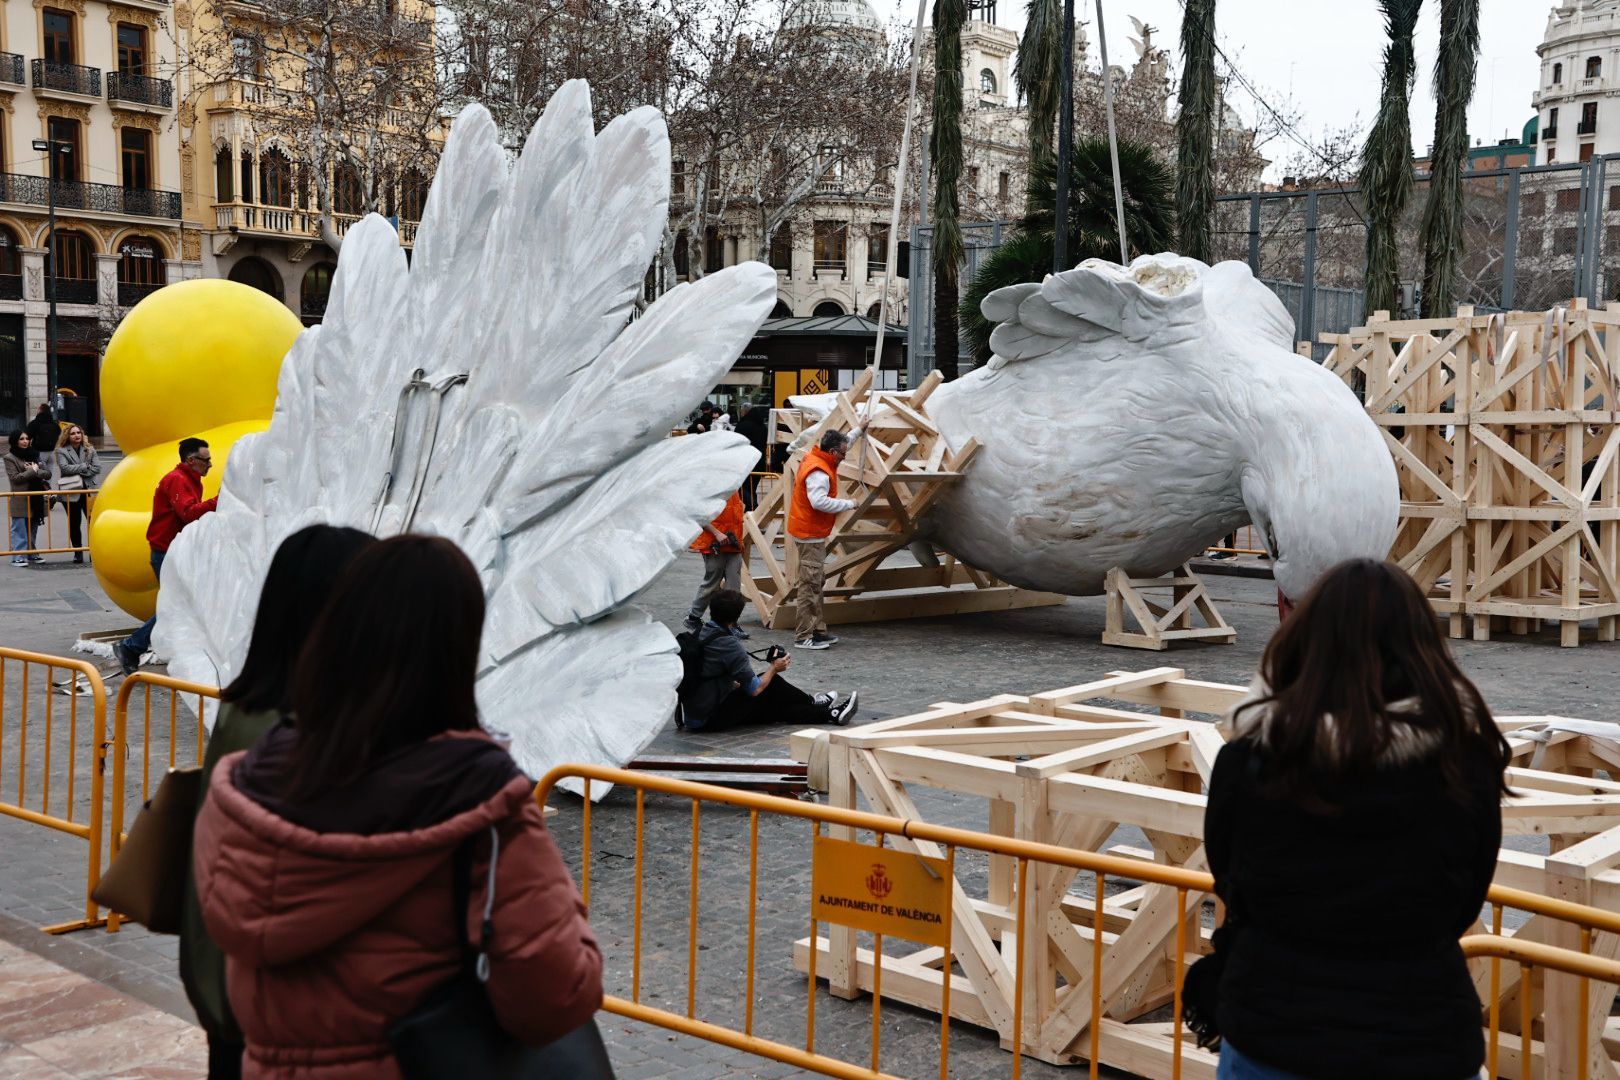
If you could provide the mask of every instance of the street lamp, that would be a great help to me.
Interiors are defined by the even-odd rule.
[[[47,364],[47,394],[51,401],[54,412],[59,412],[64,405],[58,388],[57,323],[57,289],[58,267],[56,251],[56,220],[55,207],[56,159],[54,151],[72,153],[72,144],[63,140],[35,139],[32,143],[32,149],[47,154],[48,225],[47,267],[48,283]]]

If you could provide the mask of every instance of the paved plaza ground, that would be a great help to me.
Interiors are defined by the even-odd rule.
[[[49,937],[37,927],[71,919],[82,908],[85,842],[10,817],[0,821],[0,1076],[197,1076],[196,1036],[175,969],[177,940],[132,928]],[[937,701],[968,701],[1003,692],[1029,693],[1074,684],[1112,670],[1175,665],[1194,679],[1246,683],[1277,617],[1270,580],[1210,576],[1211,591],[1240,638],[1234,646],[1189,646],[1158,654],[1101,647],[1102,599],[1076,599],[1054,608],[842,628],[842,643],[828,652],[797,654],[789,678],[806,689],[861,690],[861,722],[909,713]],[[1588,644],[1566,651],[1551,631],[1531,638],[1454,643],[1462,664],[1497,711],[1620,720],[1620,645]],[[696,1015],[739,1027],[745,1014],[748,894],[748,818],[743,814],[711,809],[701,822]],[[803,1044],[806,985],[788,961],[792,942],[808,930],[808,826],[764,820],[761,825],[754,1016],[757,1033]],[[648,1004],[686,1011],[692,818],[689,803],[653,796],[646,803],[647,845],[640,871],[644,887],[642,993]],[[102,594],[91,572],[57,556],[39,569],[0,568],[0,644],[67,656],[79,634],[130,625]],[[607,958],[609,991],[628,995],[635,881],[634,798],[618,790],[597,805],[592,822],[592,916]],[[795,1076],[796,1070],[603,1015],[601,1021],[621,1077]],[[937,1075],[938,1023],[932,1016],[894,1005],[883,1010],[883,1068],[904,1076]],[[760,728],[718,735],[661,734],[651,753],[740,757],[786,757],[788,728]],[[817,994],[817,1049],[863,1062],[870,1042],[870,1001],[838,1002]],[[958,1025],[951,1036],[953,1076],[1008,1076],[1011,1059],[981,1032]],[[643,604],[674,628],[701,571],[695,556],[684,557],[643,595]],[[0,791],[14,792],[19,689],[14,667],[4,683],[6,718],[0,750]],[[565,795],[554,798],[553,830],[577,873],[582,837],[580,803]],[[924,803],[924,813],[952,824],[983,826],[973,807],[941,795]],[[158,702],[151,764],[160,769],[168,754],[168,705]],[[196,727],[182,709],[172,736],[188,761]],[[43,768],[37,693],[29,736],[34,771]],[[67,770],[60,741],[52,769],[54,800],[62,800]],[[753,649],[791,637],[761,630],[747,614]],[[1026,1076],[1084,1075],[1029,1062]],[[24,973],[42,989],[19,994],[9,973]],[[69,698],[54,695],[58,730]],[[82,781],[74,796],[82,814],[89,798]],[[535,709],[544,714],[544,686],[535,687]]]

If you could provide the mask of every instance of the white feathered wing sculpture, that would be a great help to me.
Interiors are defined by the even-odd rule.
[[[976,437],[982,446],[964,479],[945,494],[922,525],[922,538],[1018,586],[1077,595],[1099,594],[1112,567],[1143,577],[1166,573],[1250,521],[1271,553],[1278,588],[1297,601],[1324,570],[1345,558],[1387,556],[1397,528],[1400,494],[1393,461],[1374,423],[1342,380],[1292,351],[1293,321],[1277,298],[1239,262],[1214,265],[1164,253],[1140,257],[1128,268],[1096,259],[1036,283],[999,289],[984,300],[983,311],[995,326],[990,363],[937,390],[927,401],[930,415],[953,450]],[[827,402],[810,400],[807,407],[824,413]]]
[[[665,567],[746,476],[757,456],[742,436],[665,437],[738,357],[775,303],[776,273],[758,262],[733,267],[670,291],[633,323],[630,318],[667,220],[671,155],[664,121],[654,108],[638,109],[595,132],[587,85],[573,81],[554,96],[512,169],[487,111],[471,105],[455,121],[420,225],[410,266],[388,221],[373,214],[348,232],[323,324],[302,334],[282,366],[275,414],[267,432],[242,439],[230,456],[217,511],[184,530],[165,562],[156,643],[177,677],[225,686],[244,657],[264,573],[281,539],[312,522],[350,525],[385,536],[407,531],[439,534],[458,542],[481,573],[488,607],[477,696],[485,726],[511,734],[514,757],[533,775],[567,760],[622,765],[646,745],[672,714],[680,667],[669,632],[627,602]]]

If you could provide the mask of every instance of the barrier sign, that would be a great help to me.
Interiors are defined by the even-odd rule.
[[[952,879],[945,860],[915,855],[887,848],[819,836],[814,841],[812,883],[815,919],[926,944],[948,947],[950,936],[949,904]]]

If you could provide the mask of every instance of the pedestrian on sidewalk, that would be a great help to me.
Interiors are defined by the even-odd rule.
[[[170,546],[185,526],[217,508],[217,498],[202,500],[203,480],[212,467],[211,451],[207,442],[199,438],[189,437],[178,443],[179,464],[163,477],[154,493],[152,518],[147,533],[154,575],[161,583],[161,567]],[[155,613],[134,634],[114,645],[114,653],[125,676],[137,670],[150,644],[156,617]]]
[[[838,638],[828,634],[824,616],[823,591],[828,540],[836,523],[836,515],[855,508],[854,500],[838,498],[838,470],[850,447],[850,436],[828,429],[817,444],[805,454],[794,478],[786,530],[795,544],[797,567],[795,598],[797,622],[795,647],[820,650],[837,643]]]
[[[88,495],[69,493],[78,490],[97,488],[99,478],[100,466],[96,450],[87,441],[82,428],[77,425],[71,425],[64,430],[56,452],[57,488],[65,493],[61,497],[67,511],[70,547],[77,549],[84,547],[83,524],[89,513]],[[81,565],[84,561],[84,550],[75,550],[72,561]]]
[[[739,587],[742,564],[740,537],[744,528],[744,510],[740,492],[733,492],[720,512],[691,544],[689,549],[703,556],[704,575],[684,622],[685,629],[695,632],[701,629],[704,613],[713,594],[720,588],[735,590]],[[749,636],[738,627],[737,636],[745,638]]]
[[[736,623],[747,602],[740,592],[723,588],[715,593],[709,603],[710,620],[697,635],[703,662],[695,684],[683,687],[681,702],[685,727],[692,732],[713,732],[743,726],[772,723],[803,726],[820,724],[847,725],[858,709],[858,691],[839,703],[837,690],[812,695],[790,684],[784,676],[793,661],[785,654],[768,661],[765,671],[755,673],[744,645],[736,637]]]
[[[202,763],[205,782],[223,756],[248,749],[269,729],[293,712],[291,694],[295,665],[317,613],[354,557],[377,541],[357,529],[317,525],[304,528],[281,542],[271,562],[261,592],[247,654],[235,679],[222,692]],[[244,1038],[228,1001],[225,956],[207,934],[197,896],[195,878],[188,868],[180,935],[180,974],[188,997],[209,1040],[209,1080],[233,1080],[241,1076]]]
[[[1497,863],[1508,748],[1479,692],[1452,660],[1428,602],[1410,577],[1390,563],[1356,559],[1329,571],[1281,626],[1266,649],[1256,686],[1228,720],[1230,740],[1218,754],[1210,780],[1204,834],[1209,866],[1227,913],[1213,951],[1188,970],[1185,993],[1189,1023],[1205,1046],[1215,1034],[1222,1039],[1219,1080],[1460,1080],[1477,1075],[1485,1058],[1479,1000],[1458,940],[1478,919]]]
[[[49,473],[33,451],[30,437],[25,430],[9,435],[9,451],[5,457],[10,503],[12,565],[26,567],[29,563],[42,561],[42,557],[32,553],[37,547],[37,496],[21,495],[16,493],[43,490],[42,485],[48,483]]]
[[[480,1000],[501,1030],[533,1047],[581,1030],[598,1039],[591,1021],[602,1001],[602,960],[581,900],[534,800],[534,783],[479,723],[474,689],[486,605],[477,572],[453,542],[408,534],[371,545],[354,558],[319,615],[301,652],[292,688],[292,717],[271,728],[250,750],[220,759],[196,826],[192,861],[206,931],[225,954],[230,1004],[246,1038],[246,1075],[323,1080],[399,1077],[390,1031],[461,975],[470,950],[483,954]]]
[[[38,452],[43,462],[48,466],[53,452],[57,447],[62,431],[49,403],[42,403],[38,408],[35,416],[26,427],[32,447]]]

